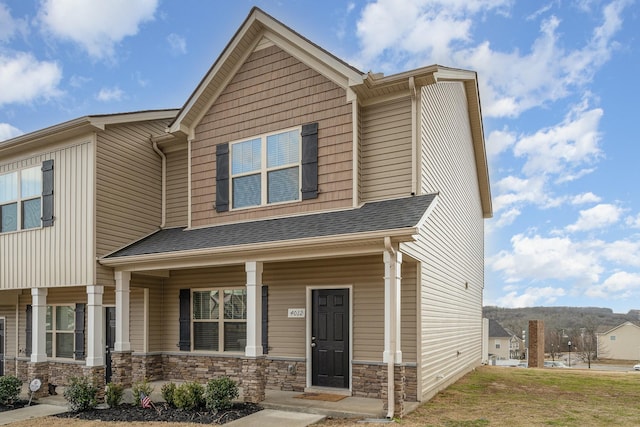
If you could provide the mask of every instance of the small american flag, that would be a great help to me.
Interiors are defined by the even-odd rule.
[[[150,397],[143,392],[140,393],[140,397],[141,407],[144,408],[149,408],[153,405],[152,404]]]

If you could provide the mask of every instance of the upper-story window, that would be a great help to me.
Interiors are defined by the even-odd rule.
[[[231,196],[233,208],[242,208],[277,203],[300,200],[300,168],[301,148],[300,127],[292,130],[264,135],[253,139],[236,142],[231,144],[231,183],[232,187]]]
[[[301,126],[230,143],[221,143],[216,146],[216,197],[215,208],[217,212],[227,212],[229,208],[238,209],[318,198],[318,123],[309,123]]]
[[[6,174],[0,175],[0,232],[7,232],[41,227],[42,214],[41,210],[42,184],[42,174],[40,165]]]

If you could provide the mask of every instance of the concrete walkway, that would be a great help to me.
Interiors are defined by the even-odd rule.
[[[263,410],[242,418],[225,424],[225,426],[234,427],[253,427],[257,426],[264,427],[305,427],[325,419],[325,415],[312,414],[297,412],[292,412],[268,409]]]
[[[0,413],[0,425],[4,425],[19,421],[33,419],[53,415],[64,412],[68,410],[66,406],[62,406],[49,404],[39,403],[38,405],[26,407]]]

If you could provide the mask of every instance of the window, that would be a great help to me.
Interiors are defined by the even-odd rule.
[[[42,195],[42,174],[40,165],[18,171],[0,175],[0,232],[6,232],[36,228],[41,227],[42,207],[41,197]]]
[[[253,139],[236,142],[231,144],[231,192],[233,208],[240,208],[300,200],[300,183],[301,135],[300,128],[272,134],[267,134]]]
[[[67,358],[74,358],[74,340],[75,318],[75,311],[73,306],[47,306],[46,317],[46,353],[48,357]]]
[[[610,340],[613,341],[617,340],[616,339],[616,336],[612,335],[611,337],[610,335]]]
[[[192,291],[192,312],[193,350],[220,351],[242,352],[245,348],[246,342],[246,318],[247,310],[245,289],[210,289],[204,290]]]
[[[501,344],[500,343],[496,343],[495,345],[496,349],[500,349],[501,348]]]

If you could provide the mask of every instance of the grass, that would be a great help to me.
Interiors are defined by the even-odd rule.
[[[470,373],[398,422],[402,426],[482,427],[487,426],[616,426],[627,427],[640,425],[640,374],[632,372],[614,372],[579,370],[541,369],[522,369],[485,366]],[[356,425],[353,421],[328,420],[324,425]]]

